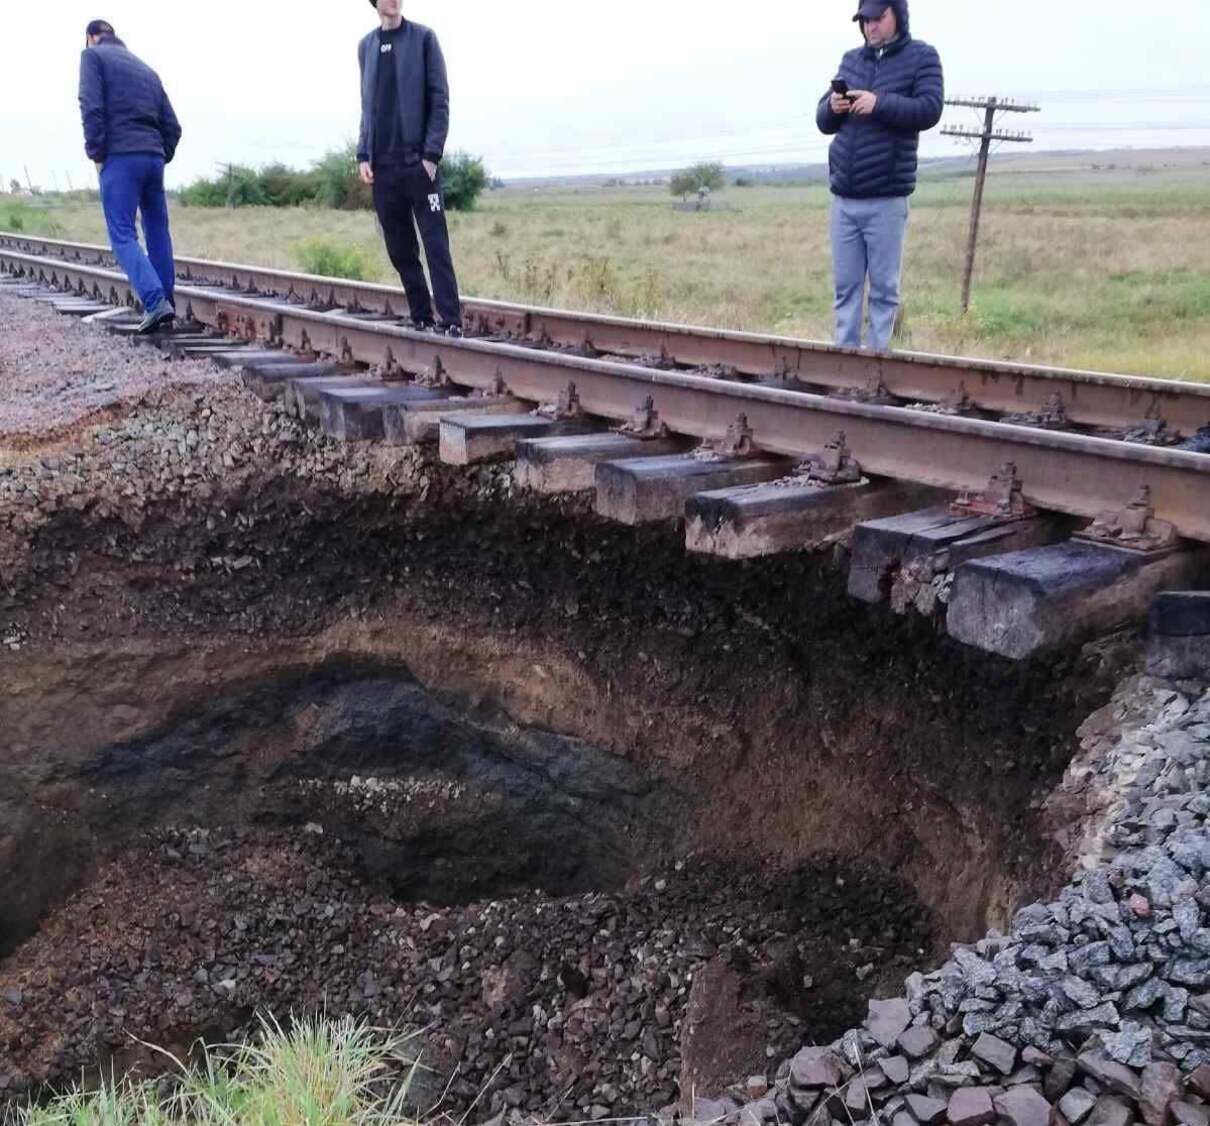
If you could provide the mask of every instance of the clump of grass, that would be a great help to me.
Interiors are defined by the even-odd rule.
[[[20,1111],[11,1118],[15,1126],[183,1126],[310,1126],[383,1126],[413,1122],[406,1108],[409,1085],[418,1065],[404,1050],[407,1040],[350,1017],[335,1021],[322,1018],[295,1021],[287,1031],[272,1018],[263,1017],[259,1036],[249,1044],[203,1049],[200,1062],[190,1067],[170,1056],[176,1068],[171,1082],[114,1079],[95,1089],[66,1093],[41,1106]]]
[[[321,238],[311,238],[299,244],[295,251],[295,258],[303,272],[317,275],[355,280],[365,280],[370,268],[366,254],[357,247],[340,245]]]

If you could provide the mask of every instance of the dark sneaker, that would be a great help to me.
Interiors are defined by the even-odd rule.
[[[436,326],[433,321],[419,321],[413,320],[410,326],[413,331],[422,332],[436,332]]]
[[[462,325],[454,324],[443,327],[442,331],[443,335],[452,338],[464,338],[464,333]]]
[[[175,311],[173,307],[167,300],[163,300],[150,310],[146,312],[136,331],[140,335],[146,335],[169,326],[175,318]]]

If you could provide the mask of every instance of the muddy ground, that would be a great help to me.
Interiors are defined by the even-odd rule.
[[[1074,728],[1105,699],[1136,650],[1128,637],[1021,667],[960,649],[924,621],[894,618],[848,601],[836,560],[803,556],[727,565],[685,556],[676,527],[620,528],[594,518],[583,499],[517,496],[504,467],[454,471],[423,451],[337,446],[248,395],[231,376],[184,380],[157,356],[0,294],[0,313],[19,326],[0,345],[0,364],[34,366],[34,337],[73,350],[137,371],[103,408],[40,432],[15,411],[0,446],[0,887],[0,990],[8,1054],[0,1065],[9,1090],[63,1077],[133,1035],[172,1037],[237,1027],[257,1004],[405,1014],[438,990],[449,1106],[463,1110],[501,1059],[492,981],[521,981],[513,1058],[476,1109],[638,1110],[672,1094],[684,1068],[740,1069],[846,1027],[861,1001],[939,945],[1003,920],[1018,897],[1062,881],[1037,825],[1039,804],[1072,755]],[[734,1060],[688,1032],[693,973],[747,1013]],[[503,946],[527,951],[522,967],[448,954],[499,903],[515,925]],[[663,930],[682,955],[684,980],[605,987],[594,975],[622,980]],[[597,958],[592,921],[604,902],[620,948]],[[643,1050],[661,996],[669,1016]],[[790,964],[800,988],[771,988]],[[199,854],[193,829],[218,834]],[[336,936],[332,904],[350,919]],[[583,1076],[564,1097],[560,1076]]]

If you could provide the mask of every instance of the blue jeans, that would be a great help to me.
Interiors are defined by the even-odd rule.
[[[907,197],[897,197],[859,200],[832,196],[831,237],[834,269],[836,344],[859,349],[862,344],[862,317],[867,275],[869,279],[869,316],[868,347],[879,351],[889,348],[900,300],[900,277],[909,206]]]
[[[162,157],[143,153],[114,154],[105,161],[100,174],[101,200],[112,248],[119,263],[137,294],[145,310],[150,311],[165,300],[171,303],[174,297],[175,272],[164,184],[164,162]],[[147,252],[139,244],[135,223],[136,213],[140,213]]]

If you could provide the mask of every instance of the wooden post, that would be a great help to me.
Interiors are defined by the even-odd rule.
[[[982,128],[978,131],[970,128],[946,127],[941,134],[980,142],[964,264],[961,297],[961,310],[964,317],[969,310],[982,207],[991,143],[995,141],[1012,142],[1030,142],[1032,138],[1023,133],[1011,133],[995,130],[996,114],[1003,112],[1037,112],[1040,107],[1018,103],[1009,99],[992,97],[979,99],[947,99],[946,104],[982,110],[984,115]]]
[[[980,144],[965,259],[961,300],[961,309],[963,316],[969,311],[970,297],[981,212],[995,113],[996,99],[991,97],[986,110],[983,133]]]

